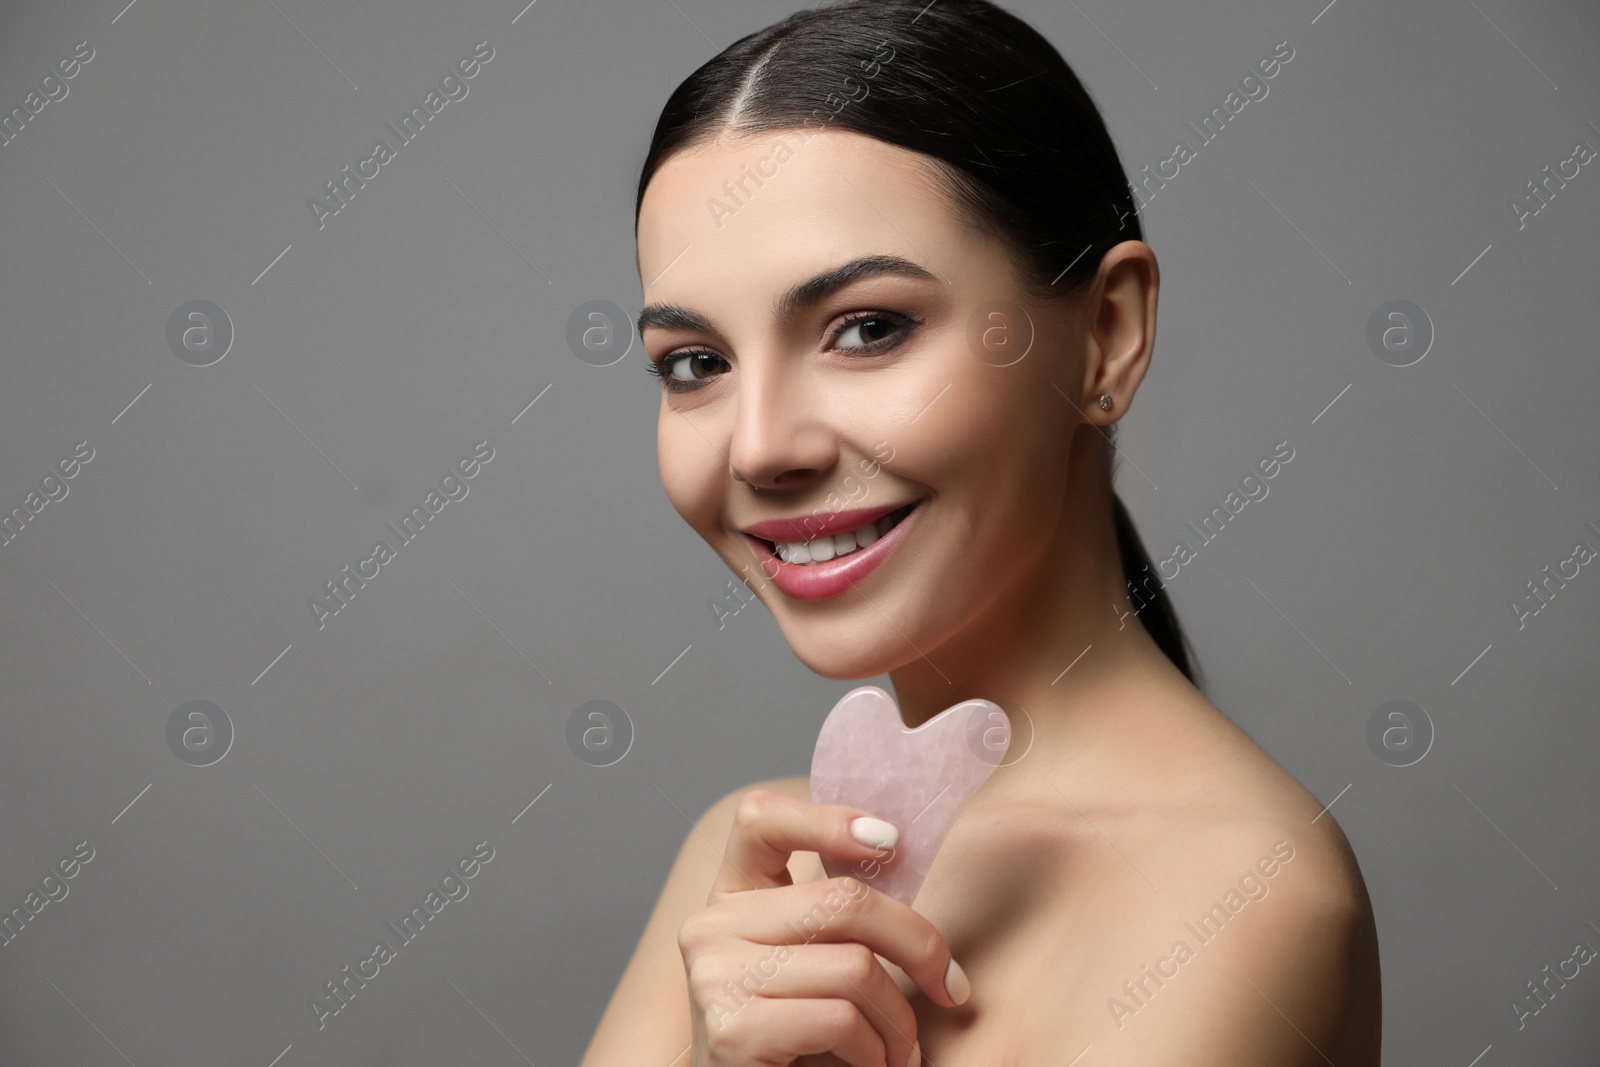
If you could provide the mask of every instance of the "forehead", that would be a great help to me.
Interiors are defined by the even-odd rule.
[[[807,266],[833,264],[866,250],[894,253],[928,266],[937,274],[971,254],[976,237],[934,180],[929,157],[849,130],[783,130],[722,138],[673,155],[653,175],[641,203],[638,230],[638,263],[647,301],[688,297],[710,286],[784,285]]]

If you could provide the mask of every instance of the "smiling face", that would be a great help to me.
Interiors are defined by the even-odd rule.
[[[1120,417],[1139,375],[1123,381],[1116,411],[1103,412],[1091,401],[1109,386],[1075,299],[1036,304],[1022,291],[1001,243],[969,224],[931,178],[927,157],[848,130],[828,130],[804,142],[794,130],[721,140],[675,154],[652,177],[642,202],[636,240],[646,305],[641,328],[647,357],[665,377],[657,432],[661,478],[674,508],[763,599],[798,658],[818,674],[837,679],[866,678],[923,657],[973,629],[1028,625],[1022,606],[1063,551],[1068,509],[1107,504],[1068,497],[1073,448],[1099,450],[1099,425]],[[865,533],[835,537],[834,530],[861,527],[883,515]],[[988,316],[997,301],[1014,310]],[[799,523],[785,533],[771,519]]]

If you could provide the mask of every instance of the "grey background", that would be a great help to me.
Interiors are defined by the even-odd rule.
[[[0,909],[10,910],[81,839],[96,855],[0,955],[0,1064],[572,1064],[588,1041],[692,817],[729,789],[805,770],[821,717],[850,685],[811,675],[758,604],[716,626],[727,570],[670,508],[655,468],[656,397],[634,351],[610,368],[582,363],[565,344],[567,316],[595,298],[637,312],[632,186],[662,101],[699,63],[795,5],[727,0],[353,3],[148,1],[0,8],[0,109],[10,111],[82,39],[96,55],[0,155],[4,378],[0,393],[0,509],[9,510],[82,439],[96,455],[1,553]],[[1219,705],[1333,810],[1360,855],[1382,935],[1386,1056],[1391,1062],[1593,1064],[1600,1041],[1600,976],[1591,965],[1520,1032],[1507,1002],[1600,924],[1595,669],[1600,574],[1590,565],[1520,631],[1507,601],[1581,539],[1600,548],[1594,311],[1600,163],[1590,163],[1520,232],[1506,201],[1581,140],[1600,147],[1600,11],[1579,2],[1026,3],[1011,6],[1060,46],[1103,108],[1130,173],[1156,161],[1283,39],[1296,56],[1143,212],[1164,278],[1156,363],[1123,425],[1119,487],[1157,557],[1282,439],[1296,458],[1169,587]],[[497,851],[469,887],[320,1032],[306,1002],[482,839]],[[497,451],[469,487],[319,632],[306,605],[483,438]],[[470,86],[319,232],[306,204],[485,38],[496,52]],[[1391,298],[1422,305],[1438,333],[1421,363],[1393,368],[1366,346],[1367,317]],[[238,333],[225,359],[197,369],[166,347],[168,315],[194,298],[221,304]],[[1420,703],[1438,732],[1426,759],[1395,769],[1367,747],[1367,719],[1392,698]],[[566,745],[568,715],[591,698],[625,708],[637,737],[614,767],[586,766]],[[194,768],[167,747],[167,719],[194,698],[220,704],[237,733],[223,760]]]

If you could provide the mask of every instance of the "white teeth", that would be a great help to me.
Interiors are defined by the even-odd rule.
[[[775,550],[776,555],[785,562],[801,564],[826,561],[869,546],[885,534],[898,521],[887,515],[853,531],[847,531],[806,542],[777,542]]]

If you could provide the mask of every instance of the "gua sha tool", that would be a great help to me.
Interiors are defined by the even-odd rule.
[[[906,729],[894,699],[884,689],[868,685],[851,690],[836,703],[822,726],[811,763],[810,790],[812,802],[847,805],[894,824],[900,833],[896,845],[878,858],[844,860],[822,855],[821,863],[828,877],[851,876],[909,905],[916,895],[942,843],[963,806],[1002,761],[1012,735],[1006,711],[986,699],[969,700],[945,709],[915,729]]]

